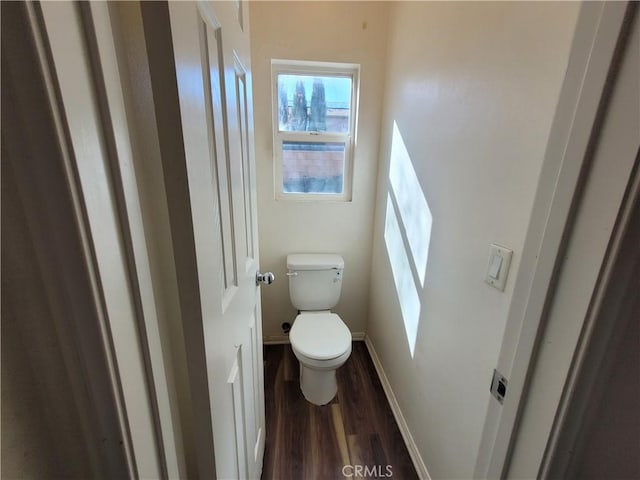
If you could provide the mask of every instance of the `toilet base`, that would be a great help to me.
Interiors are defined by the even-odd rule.
[[[335,396],[337,392],[336,369],[331,369],[319,370],[307,367],[300,362],[300,386],[305,399],[311,403],[319,406],[328,404]]]

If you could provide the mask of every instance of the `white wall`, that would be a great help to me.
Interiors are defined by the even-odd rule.
[[[4,147],[4,138],[2,153],[4,161],[2,168],[2,289],[1,367],[2,478],[19,478],[30,479],[63,476],[58,440],[54,443],[50,417],[46,408],[46,401],[58,400],[71,403],[73,399],[69,391],[62,387],[57,390],[60,399],[46,397],[43,385],[57,383],[67,386],[64,368],[46,300],[46,295],[42,288],[25,217]],[[44,357],[47,368],[43,371],[37,369],[43,367]],[[40,353],[36,347],[44,347]]]
[[[579,3],[426,3],[400,2],[392,6],[389,23],[387,69],[371,274],[370,317],[366,327],[432,478],[472,478],[488,403],[490,378],[497,361],[513,287],[548,136],[566,66]],[[420,266],[399,289],[404,296],[415,287],[419,304],[418,329],[413,356],[410,349],[385,240],[390,151],[394,122],[405,145],[433,219],[424,287],[420,283]],[[515,251],[505,292],[499,292],[483,282],[491,242],[499,243]],[[394,257],[408,255],[396,249]]]
[[[89,459],[92,446],[87,445],[82,428],[82,419],[78,411],[81,406],[74,400],[72,374],[65,363],[63,349],[69,347],[60,343],[50,300],[39,261],[47,254],[36,250],[30,228],[35,220],[27,217],[11,163],[24,161],[6,152],[3,138],[2,158],[2,270],[1,383],[2,465],[0,474],[3,479],[74,478],[88,478],[93,475]],[[33,197],[25,200],[34,202]]]
[[[281,323],[295,319],[295,309],[290,305],[286,272],[286,254],[298,252],[333,252],[342,254],[345,260],[345,269],[342,299],[335,309],[353,332],[363,332],[367,321],[370,263],[372,243],[373,211],[378,158],[378,140],[384,72],[383,63],[386,48],[387,4],[382,2],[250,2],[250,14],[252,21],[251,40],[254,96],[255,146],[256,155],[261,267],[263,271],[274,271],[277,280],[273,285],[262,289],[263,332],[265,339],[282,334]],[[354,168],[353,202],[344,203],[275,201],[274,197],[270,62],[272,58],[357,63],[361,65],[359,123]]]

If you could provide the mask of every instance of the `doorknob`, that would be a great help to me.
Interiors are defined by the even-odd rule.
[[[269,285],[275,281],[275,275],[271,272],[262,273],[257,271],[256,276],[256,285],[258,285],[261,283]]]

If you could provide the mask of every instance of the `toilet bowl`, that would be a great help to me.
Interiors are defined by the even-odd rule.
[[[336,370],[346,362],[351,353],[351,333],[340,317],[336,314],[328,312],[303,312],[297,316],[290,332],[290,339],[293,352],[300,363],[300,386],[304,396],[310,402],[317,405],[325,405],[333,399],[337,391]]]

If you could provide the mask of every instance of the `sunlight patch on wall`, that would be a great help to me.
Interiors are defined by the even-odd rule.
[[[387,197],[384,238],[391,266],[410,351],[413,358],[420,319],[420,293],[424,286],[430,239],[433,219],[412,162],[396,123],[394,121],[390,156],[389,189]]]
[[[420,311],[420,301],[416,288],[409,260],[404,247],[404,243],[390,195],[387,198],[385,229],[384,236],[393,274],[394,281],[399,301],[411,355],[413,357],[417,335]]]
[[[389,177],[399,212],[400,217],[409,245],[414,264],[420,281],[420,285],[424,286],[432,222],[432,216],[414,168],[403,140],[396,123],[394,122],[392,140]]]

